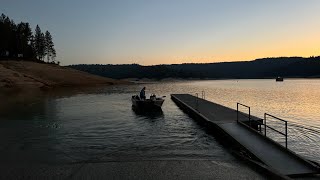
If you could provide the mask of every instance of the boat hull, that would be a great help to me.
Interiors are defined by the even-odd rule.
[[[142,109],[148,109],[161,108],[164,101],[164,99],[159,99],[161,98],[154,100],[147,99],[145,100],[140,100],[132,98],[132,106]]]
[[[283,77],[277,77],[276,80],[278,82],[282,82],[283,81]]]

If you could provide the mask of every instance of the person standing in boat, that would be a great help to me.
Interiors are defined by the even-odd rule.
[[[140,92],[140,99],[145,100],[146,99],[145,92],[146,87],[143,87],[141,91]]]

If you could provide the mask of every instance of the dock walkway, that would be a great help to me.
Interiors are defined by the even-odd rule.
[[[251,130],[247,127],[237,122],[237,114],[236,110],[199,98],[188,94],[172,94],[171,97],[175,103],[179,104],[181,108],[188,109],[186,110],[191,111],[210,123],[212,123],[216,125],[232,138],[245,148],[248,150],[265,164],[275,170],[284,175],[291,176],[297,175],[312,174],[319,173],[319,169],[301,157],[287,150],[272,142],[263,136]]]

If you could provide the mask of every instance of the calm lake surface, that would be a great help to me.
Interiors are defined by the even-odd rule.
[[[314,161],[320,162],[320,80],[293,79],[280,82],[273,80],[212,80],[173,82],[153,83],[136,85],[105,87],[75,90],[61,90],[30,97],[23,95],[16,97],[10,96],[2,105],[0,113],[0,137],[1,141],[0,156],[2,162],[15,163],[70,163],[88,161],[118,161],[158,159],[208,159],[226,161],[233,161],[234,157],[221,145],[216,141],[206,128],[198,124],[179,109],[170,98],[170,93],[186,93],[193,94],[198,93],[201,97],[201,91],[205,91],[206,99],[236,109],[237,101],[251,107],[252,114],[262,118],[265,112],[289,121],[288,138],[288,147],[295,152]],[[138,93],[143,86],[147,87],[147,94],[155,93],[160,96],[167,96],[162,111],[150,114],[141,114],[131,110],[131,96]],[[283,143],[282,137],[270,131],[270,136],[277,141]],[[284,126],[270,120],[270,124],[283,132]]]

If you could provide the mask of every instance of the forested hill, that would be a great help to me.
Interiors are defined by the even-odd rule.
[[[98,65],[100,64],[90,65],[83,64],[77,65],[71,65],[70,67],[83,71],[102,76],[119,79],[130,78],[150,78],[154,79],[173,78],[215,78],[219,79],[226,78],[273,78],[278,76],[289,77],[320,77],[320,56],[316,57],[311,57],[307,58],[299,57],[289,57],[269,58],[257,59],[253,61],[230,62],[195,64],[179,64],[165,65],[143,66],[136,64],[114,65]]]

